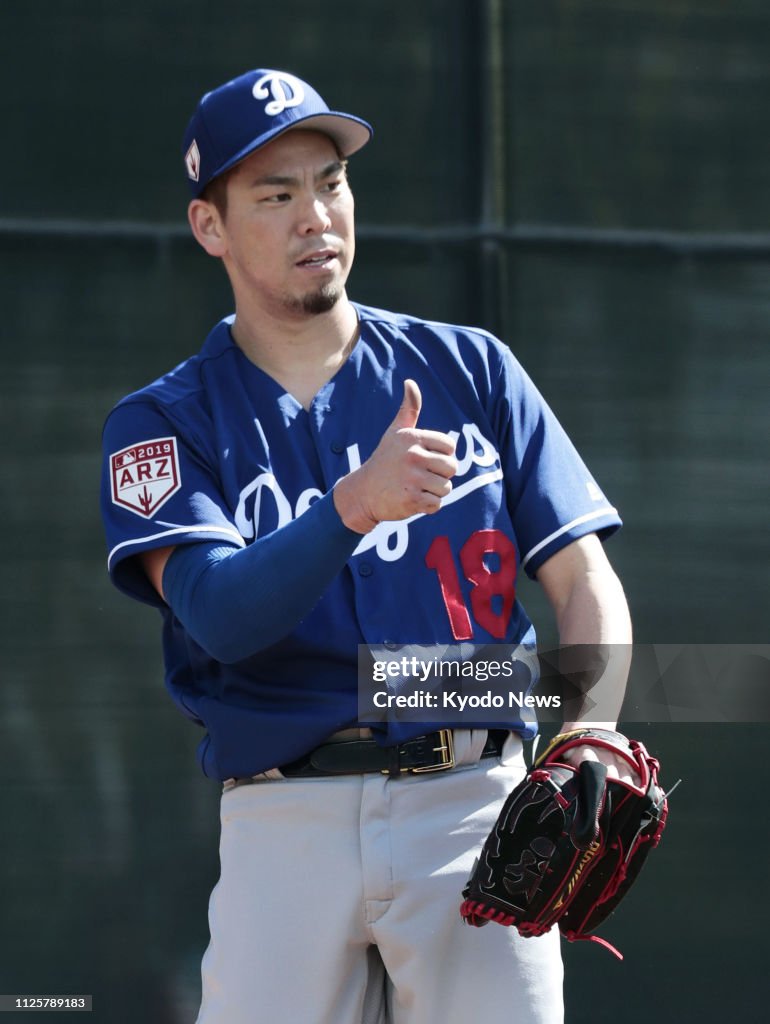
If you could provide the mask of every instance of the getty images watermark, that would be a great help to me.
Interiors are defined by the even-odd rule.
[[[602,722],[615,718],[613,694],[629,674],[620,718],[626,721],[716,723],[741,722],[770,722],[770,645],[573,645],[543,651],[529,645],[462,645],[389,645],[359,647],[359,720],[363,723],[403,721],[463,726],[508,726],[522,720],[560,721],[572,719],[579,709],[582,720]]]
[[[550,694],[534,694],[530,692],[531,670],[522,657],[513,657],[504,651],[497,657],[464,656],[455,654],[448,658],[446,648],[439,654],[422,651],[418,656],[410,647],[410,653],[373,660],[371,678],[374,688],[370,696],[372,705],[376,710],[412,708],[449,711],[530,709],[540,707],[561,706],[561,696]]]

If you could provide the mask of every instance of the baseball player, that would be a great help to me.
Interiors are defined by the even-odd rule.
[[[516,595],[522,571],[539,581],[554,609],[563,644],[630,642],[626,600],[600,544],[621,522],[539,393],[506,347],[484,331],[427,321],[351,302],[345,289],[354,254],[354,207],[345,164],[372,136],[366,121],[331,109],[309,84],[286,72],[259,68],[206,93],[193,114],[183,143],[191,232],[206,252],[223,263],[232,287],[235,312],[213,327],[199,353],[114,407],[105,425],[102,500],[111,578],[122,591],[161,610],[166,686],[180,710],[202,728],[199,758],[204,774],[221,782],[221,877],[212,895],[199,1024],[362,1024],[463,1024],[493,1011],[499,1018],[529,1024],[557,1024],[562,1018],[562,971],[557,934],[524,940],[512,929],[468,929],[458,914],[459,893],[505,798],[525,772],[521,741],[535,730],[514,708],[504,722],[410,721],[393,714],[367,726],[358,718],[358,648],[398,651],[404,644],[534,644],[534,629]],[[604,706],[618,709],[624,683],[624,666],[596,684],[611,692]]]

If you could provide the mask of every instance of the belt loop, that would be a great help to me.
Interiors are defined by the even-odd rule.
[[[401,772],[400,765],[400,749],[398,745],[396,745],[388,749],[388,774],[390,778],[395,778],[400,777]]]

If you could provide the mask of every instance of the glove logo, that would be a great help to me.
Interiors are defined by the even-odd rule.
[[[595,841],[583,855],[573,875],[567,882],[566,887],[566,891],[562,892],[558,900],[554,905],[554,910],[559,909],[564,905],[566,900],[570,898],[576,887],[580,882],[581,875],[587,864],[591,860],[601,851],[602,845],[601,841]]]
[[[529,903],[537,892],[545,869],[556,848],[554,843],[545,837],[534,837],[531,842],[529,848],[523,852],[519,861],[515,864],[506,864],[504,872],[507,877],[502,879],[503,885],[509,895],[523,894],[525,902]]]
[[[260,101],[272,96],[272,100],[265,105],[265,113],[270,116],[278,115],[288,108],[300,105],[304,100],[304,91],[303,84],[295,77],[284,73],[274,72],[269,72],[256,81],[252,90],[254,97]]]

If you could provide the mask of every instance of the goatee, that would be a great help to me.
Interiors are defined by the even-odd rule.
[[[333,285],[328,285],[316,292],[299,298],[290,298],[289,303],[293,311],[309,315],[319,315],[330,311],[340,299],[343,293],[340,287]]]

